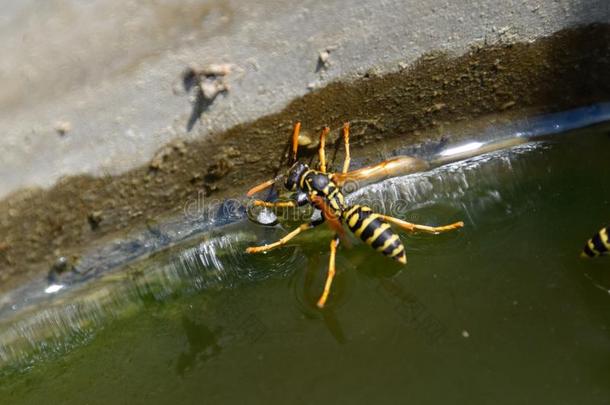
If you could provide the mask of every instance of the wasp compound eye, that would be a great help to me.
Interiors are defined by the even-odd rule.
[[[285,185],[286,189],[291,191],[295,191],[299,182],[301,175],[306,171],[307,167],[304,163],[296,162],[291,168],[288,173],[286,178]]]

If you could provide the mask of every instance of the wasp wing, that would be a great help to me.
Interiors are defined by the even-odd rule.
[[[345,173],[336,173],[332,174],[332,180],[342,188],[347,183],[355,183],[359,187],[364,185],[374,183],[389,178],[408,174],[425,170],[429,168],[429,164],[425,160],[408,156],[397,156],[377,164],[365,167]]]

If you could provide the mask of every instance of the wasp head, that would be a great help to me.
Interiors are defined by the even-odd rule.
[[[308,168],[307,165],[300,162],[296,162],[289,170],[286,178],[285,185],[286,189],[291,191],[295,191],[302,175]]]

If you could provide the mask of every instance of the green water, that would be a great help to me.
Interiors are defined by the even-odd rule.
[[[69,350],[54,349],[58,354],[27,369],[7,374],[0,383],[0,404],[125,404],[308,403],[518,404],[529,403],[578,404],[610,404],[610,293],[610,258],[583,261],[578,254],[586,239],[610,220],[610,138],[606,128],[558,137],[544,144],[444,168],[369,190],[366,199],[380,198],[385,205],[410,195],[404,219],[433,224],[464,219],[466,227],[455,233],[437,236],[400,234],[407,248],[409,263],[404,268],[360,244],[339,251],[337,262],[339,271],[327,309],[319,311],[313,306],[320,293],[328,258],[329,231],[321,228],[299,238],[286,248],[255,257],[238,253],[253,242],[239,239],[232,247],[233,257],[224,261],[224,272],[247,272],[264,277],[243,277],[207,288],[184,288],[161,299],[143,300],[140,309],[108,322],[86,342]],[[286,231],[236,224],[268,242],[282,235]]]

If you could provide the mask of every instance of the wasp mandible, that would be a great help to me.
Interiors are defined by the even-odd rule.
[[[274,202],[255,200],[253,205],[274,208],[294,208],[310,204],[322,212],[319,218],[301,225],[276,242],[246,249],[246,253],[257,253],[267,251],[284,245],[299,234],[325,222],[336,232],[330,242],[330,255],[327,275],[323,291],[317,303],[318,308],[323,308],[328,298],[335,273],[335,261],[337,248],[344,234],[344,224],[357,237],[380,253],[406,265],[407,259],[404,246],[398,235],[392,230],[390,223],[404,230],[411,232],[419,231],[436,234],[460,228],[465,224],[461,221],[448,225],[435,227],[410,223],[397,218],[373,212],[372,208],[362,205],[347,205],[341,187],[348,181],[374,181],[400,174],[405,165],[413,164],[416,160],[406,156],[399,156],[372,166],[366,167],[350,172],[349,123],[345,123],[342,128],[342,134],[345,151],[345,157],[341,173],[327,173],[325,150],[326,139],[331,129],[324,127],[321,133],[318,151],[319,169],[315,170],[297,160],[298,142],[301,123],[296,121],[292,135],[292,159],[294,163],[285,176],[284,186],[290,191],[294,192],[293,200]],[[272,186],[277,178],[262,183],[250,189],[246,195],[250,196]]]

